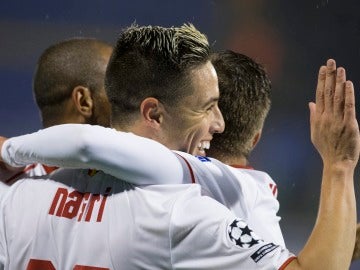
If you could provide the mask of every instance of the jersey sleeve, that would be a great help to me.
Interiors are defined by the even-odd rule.
[[[171,151],[159,143],[149,139],[134,135],[133,133],[119,132],[114,129],[97,126],[74,124],[66,124],[48,128],[35,133],[16,137],[6,140],[1,150],[1,154],[4,161],[12,166],[22,166],[36,162],[52,166],[72,168],[88,168],[101,170],[107,173],[130,183],[139,185],[150,184],[177,184],[182,182],[183,176],[182,166],[179,161]]]
[[[263,230],[271,239],[273,241],[285,247],[285,241],[281,230],[280,223],[281,217],[278,215],[280,206],[279,202],[277,199],[277,188],[276,184],[273,180],[267,173],[259,171],[251,170],[247,170],[247,172],[254,176],[258,186],[258,195],[255,202],[254,206],[251,210],[255,213],[252,216],[253,222],[259,224],[259,226],[263,228]],[[267,221],[266,223],[263,221]]]
[[[270,241],[285,247],[285,243],[280,226],[280,221],[281,219],[278,215],[279,207],[279,203],[274,194],[271,186],[276,184],[266,173],[250,169],[243,169],[228,167],[236,177],[241,185],[242,194],[246,201],[247,210],[245,211],[248,213],[246,221],[260,234],[263,239]]]
[[[202,194],[209,196],[227,207],[231,212],[245,220],[259,235],[263,239],[280,245],[285,247],[284,241],[279,222],[281,218],[277,215],[279,208],[279,203],[273,194],[269,184],[275,184],[269,176],[263,172],[252,170],[234,168],[224,164],[215,159],[206,157],[195,157],[185,153],[176,152],[188,161],[189,165],[194,173],[195,178],[194,182],[200,184],[202,189]]]
[[[206,196],[191,196],[193,197],[177,201],[174,207],[171,222],[170,232],[171,240],[171,253],[173,269],[226,269],[269,270],[280,269],[286,265],[289,261],[295,258],[293,254],[283,247],[274,243],[265,241],[257,235],[243,219],[237,217],[222,205]]]

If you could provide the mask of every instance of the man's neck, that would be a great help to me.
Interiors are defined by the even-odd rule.
[[[228,165],[233,165],[245,167],[248,166],[248,161],[246,157],[244,156],[232,156],[224,155],[221,155],[217,156],[211,156],[213,157]]]

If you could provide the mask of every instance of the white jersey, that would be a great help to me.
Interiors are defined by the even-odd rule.
[[[0,181],[0,200],[2,197],[8,189],[9,187],[9,186]]]
[[[89,170],[57,170],[48,180],[32,179],[21,180],[11,186],[1,203],[0,246],[0,261],[6,269],[128,269],[217,269],[281,269],[295,257],[281,246],[261,240],[244,221],[236,217],[222,205],[206,196],[201,196],[199,186],[195,184],[181,185],[154,185],[137,187],[101,172],[89,175]]]
[[[164,146],[154,141],[129,133],[119,132],[113,129],[87,125],[67,124],[46,129],[32,135],[27,135],[7,140],[2,150],[3,159],[11,165],[21,166],[27,163],[36,161],[51,165],[93,168],[99,169],[123,180],[137,184],[145,184],[188,183],[195,182],[201,185],[203,194],[211,197],[222,203],[236,215],[246,220],[249,224],[264,240],[285,246],[279,223],[280,219],[277,215],[279,204],[269,187],[269,183],[275,184],[269,176],[262,172],[243,169],[235,169],[214,159],[204,158],[199,159],[191,155],[177,151],[175,155]],[[65,137],[67,142],[50,144],[46,149],[41,147],[43,140],[57,142],[63,142]]]
[[[264,172],[254,170],[234,168],[230,166],[226,165],[215,159],[204,157],[195,157],[186,153],[175,151],[179,156],[183,157],[183,162],[184,171],[189,171],[188,176],[184,176],[184,182],[188,182],[188,179],[193,179],[192,182],[200,184],[204,195],[208,195],[224,205],[231,210],[234,214],[243,218],[263,239],[285,246],[284,240],[282,234],[279,224],[280,218],[277,214],[279,209],[279,203],[276,197],[276,185],[269,175]]]

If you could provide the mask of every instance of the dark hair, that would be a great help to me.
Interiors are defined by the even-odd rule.
[[[242,155],[247,158],[252,149],[252,139],[256,132],[262,127],[271,105],[270,95],[271,87],[271,83],[263,67],[252,59],[242,54],[228,50],[212,54],[212,62],[216,70],[218,76],[220,96],[219,103],[219,107],[222,111],[225,123],[225,131],[221,134],[215,134],[211,144],[211,148],[206,152],[211,156],[217,157],[218,155],[237,156]]]
[[[75,38],[60,42],[47,48],[40,57],[38,62],[33,81],[33,90],[36,102],[44,117],[52,117],[48,115],[59,113],[59,109],[57,105],[61,105],[63,101],[70,97],[73,89],[77,86],[83,86],[89,88],[94,94],[103,89],[104,85],[105,66],[106,66],[108,59],[103,57],[103,50],[108,50],[113,49],[111,45],[95,39],[89,38]]]
[[[132,120],[134,113],[138,111],[142,100],[148,97],[153,97],[159,99],[162,103],[172,106],[176,104],[178,100],[190,94],[192,89],[189,81],[187,77],[192,69],[196,68],[210,60],[210,48],[206,36],[198,31],[192,24],[185,24],[180,27],[140,26],[133,25],[123,31],[118,40],[106,71],[105,86],[112,109],[112,122],[122,125],[128,125]]]

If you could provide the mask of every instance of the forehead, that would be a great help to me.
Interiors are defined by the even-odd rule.
[[[191,85],[193,89],[192,94],[190,98],[197,103],[205,103],[214,99],[218,99],[219,97],[218,81],[215,69],[210,61],[205,64],[193,70],[189,73],[189,77]]]

